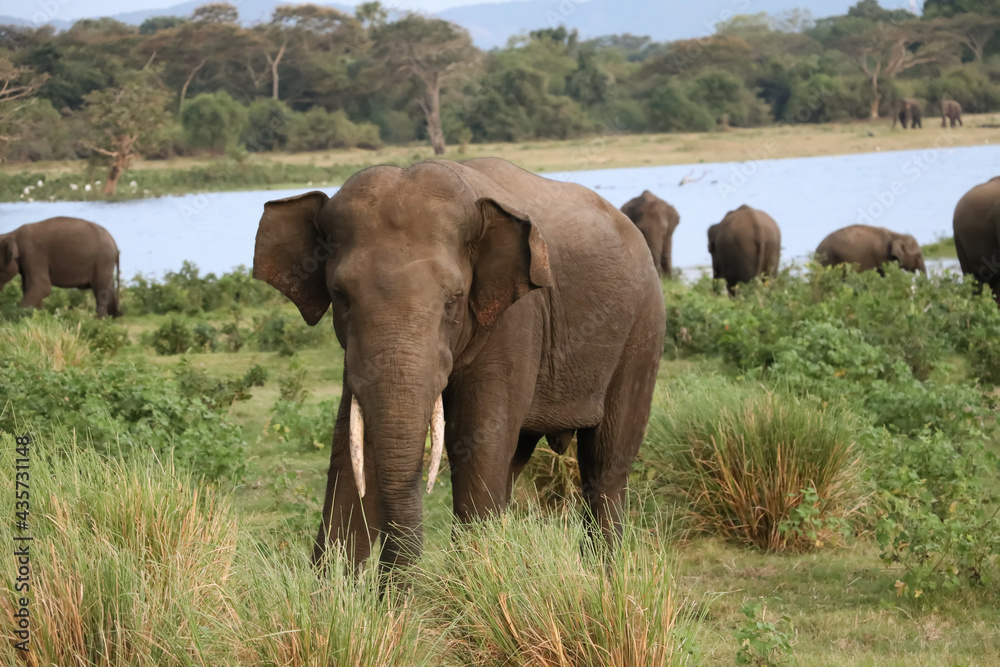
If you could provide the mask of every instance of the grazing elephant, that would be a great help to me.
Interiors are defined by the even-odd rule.
[[[626,481],[648,419],[665,330],[665,312],[661,284],[641,234],[627,218],[597,194],[578,185],[544,179],[495,157],[462,161],[428,160],[405,169],[381,165],[356,172],[332,198],[319,191],[266,203],[256,238],[253,273],[294,301],[307,323],[314,326],[331,306],[334,330],[345,355],[342,395],[336,423],[323,514],[312,558],[321,565],[330,540],[343,547],[356,566],[370,555],[374,539],[381,536],[380,569],[411,564],[422,550],[421,486],[425,440],[430,422],[431,448],[427,490],[433,488],[443,447],[448,450],[455,515],[461,523],[492,514],[508,505],[512,485],[543,435],[560,452],[575,433],[589,532],[613,544],[618,540]]]
[[[961,117],[962,110],[961,106],[956,100],[945,99],[941,101],[942,117],[942,127],[945,127],[950,120],[950,127],[955,127],[956,123],[960,126],[964,126]]]
[[[973,188],[961,198],[955,209],[953,220],[954,240],[959,261],[963,273],[973,275],[981,284],[988,284],[991,288],[999,306],[1000,304],[1000,175]]]
[[[778,225],[768,214],[744,204],[735,210],[728,212],[722,221],[708,228],[708,248],[712,257],[713,278],[726,280],[730,293],[734,293],[736,283],[749,282],[759,275],[776,275],[780,256],[781,234]]]
[[[52,286],[93,290],[96,300],[97,317],[121,315],[119,296],[119,250],[113,238],[105,228],[85,220],[66,217],[55,217],[35,223],[25,224],[0,237],[0,289],[17,274],[21,275],[23,296],[20,306],[40,308],[43,300],[50,294]]]
[[[888,262],[897,262],[903,270],[926,273],[923,255],[919,245],[913,236],[895,232],[885,228],[865,225],[852,225],[830,233],[816,248],[817,259],[824,266],[833,266],[839,264],[852,264],[862,271],[876,269],[884,276],[882,265]]]
[[[621,211],[633,222],[643,235],[652,255],[654,263],[660,272],[668,276],[672,276],[672,235],[679,222],[679,215],[675,208],[646,189],[642,194],[623,205]]]
[[[920,103],[918,100],[910,98],[898,99],[894,105],[893,122],[893,129],[898,121],[904,130],[908,125],[913,129],[920,127],[922,129],[922,112]]]

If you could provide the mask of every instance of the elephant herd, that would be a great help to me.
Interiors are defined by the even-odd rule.
[[[737,284],[749,282],[758,276],[776,276],[780,257],[781,231],[774,219],[764,212],[745,205],[728,212],[720,222],[709,227],[707,234],[714,279],[725,279],[730,293],[735,291]],[[824,266],[851,264],[862,270],[882,270],[882,264],[895,261],[904,270],[927,272],[920,247],[913,236],[894,232],[885,228],[865,225],[852,225],[830,233],[816,248],[816,258]],[[639,228],[661,274],[671,276],[671,237],[680,220],[675,208],[647,190],[627,203],[620,209]]]
[[[318,191],[265,203],[255,239],[253,276],[272,285],[295,304],[308,325],[315,325],[331,310],[334,333],[344,352],[344,368],[324,504],[312,559],[322,568],[334,543],[358,567],[381,541],[378,557],[383,572],[414,562],[422,550],[422,490],[433,491],[443,452],[448,452],[455,518],[463,523],[494,514],[510,503],[512,486],[542,438],[561,454],[575,437],[589,535],[612,545],[619,540],[626,483],[649,417],[666,329],[661,273],[672,272],[671,237],[680,220],[676,209],[647,191],[619,210],[588,188],[540,177],[497,157],[463,161],[429,160],[404,168],[382,165],[358,171],[332,197]],[[103,227],[69,217],[22,226],[0,238],[4,283],[19,272],[26,292],[23,305],[38,306],[52,284],[93,289],[98,296],[98,314],[119,314],[117,288],[112,289],[111,268],[118,260],[117,246]],[[743,205],[707,230],[714,272],[731,287],[777,270],[782,233],[769,214]],[[963,270],[1000,291],[1000,177],[971,190],[955,208],[955,240]],[[866,270],[893,261],[910,270],[925,270],[919,247],[911,236],[855,224],[828,235],[817,250],[825,264],[852,263]],[[431,449],[426,483],[423,476],[427,435]]]
[[[897,121],[904,130],[909,126],[911,129],[922,128],[922,108],[919,100],[912,98],[903,98],[896,101],[893,108],[893,120],[892,127],[895,128]],[[957,101],[944,98],[941,102],[941,112],[942,118],[941,127],[949,126],[953,128],[957,125],[964,126],[961,118],[962,108]]]

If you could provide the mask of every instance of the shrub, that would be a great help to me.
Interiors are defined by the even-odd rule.
[[[1000,520],[997,515],[1000,498],[994,483],[999,460],[980,437],[958,444],[941,433],[925,432],[913,438],[885,439],[877,453],[883,463],[873,467],[871,472],[878,491],[879,507],[877,512],[876,535],[886,565],[901,563],[906,570],[897,586],[897,594],[918,597],[924,592],[996,581],[997,559],[1000,552]]]
[[[179,271],[166,273],[162,281],[149,280],[141,275],[136,275],[124,291],[128,312],[132,314],[150,314],[185,313],[190,315],[243,305],[254,306],[279,302],[283,299],[278,292],[265,283],[253,279],[249,270],[242,266],[219,277],[212,273],[202,276],[198,268],[186,260]]]
[[[642,544],[636,534],[625,535],[628,546],[606,555],[604,561],[580,559],[580,541],[585,539],[578,520],[570,515],[546,520],[530,513],[525,517],[507,515],[492,521],[462,527],[442,562],[422,567],[416,576],[422,593],[437,601],[440,618],[453,619],[452,655],[459,664],[528,666],[567,665],[611,666],[624,665],[669,665],[685,662],[696,649],[687,620],[676,606],[668,563],[662,556],[662,545]]]
[[[807,497],[802,490],[812,489],[813,518],[823,521],[848,517],[860,501],[856,480],[858,457],[855,446],[859,423],[855,416],[833,405],[825,408],[787,392],[770,390],[757,384],[743,383],[711,377],[678,379],[668,387],[665,398],[655,403],[644,447],[640,452],[641,466],[652,474],[654,486],[671,487],[681,496],[701,529],[753,546],[775,551],[813,546],[811,542],[798,539],[781,525],[793,521],[795,511]]]
[[[707,131],[715,128],[715,119],[708,110],[692,101],[680,84],[672,81],[655,88],[650,97],[651,124],[654,129],[660,131]]]
[[[343,110],[327,111],[321,107],[314,106],[308,112],[297,114],[293,117],[288,129],[288,148],[293,151],[312,151],[354,146],[377,147],[380,143],[378,127],[368,122],[357,124],[353,123]]]
[[[180,318],[172,316],[147,337],[148,343],[159,355],[172,355],[185,353],[193,349],[197,349],[195,335],[193,329]]]
[[[312,451],[323,448],[332,442],[339,404],[339,400],[325,400],[315,405],[306,406],[301,403],[282,398],[277,401],[272,409],[272,416],[266,426],[264,436],[273,435],[280,442],[286,442],[306,451]]]
[[[195,149],[204,149],[216,154],[221,154],[227,150],[236,146],[240,138],[245,134],[248,124],[247,109],[234,99],[225,90],[212,93],[203,93],[185,102],[180,114],[180,118],[188,146]]]
[[[250,399],[249,389],[253,386],[262,386],[267,380],[267,371],[261,365],[254,365],[242,376],[219,379],[210,377],[204,369],[192,365],[190,359],[184,358],[174,369],[174,374],[183,395],[199,397],[206,406],[213,410],[229,409],[234,402]]]
[[[421,630],[422,622],[409,597],[379,596],[376,567],[357,572],[357,576],[317,577],[303,550],[290,550],[247,524],[244,514],[234,511],[229,495],[198,485],[189,472],[146,454],[127,460],[106,459],[75,445],[71,438],[55,441],[39,437],[31,447],[31,534],[45,548],[31,549],[31,656],[41,665],[119,664],[140,667],[178,667],[189,664],[351,664],[363,667],[391,664],[425,667],[438,664],[444,648]],[[0,629],[7,637],[15,637],[15,580],[9,576],[0,587]],[[13,471],[17,454],[13,438],[5,433],[0,441],[0,465]],[[0,663],[14,665],[24,657],[11,640],[0,645]],[[0,538],[13,545],[17,532],[13,521],[0,524]],[[339,553],[331,554],[330,568],[339,573],[348,569]],[[0,484],[6,495],[13,496],[14,479],[8,476]]]
[[[266,313],[254,317],[254,336],[257,349],[263,351],[275,351],[284,356],[291,356],[298,350],[308,347],[318,345],[323,341],[325,327],[319,326],[309,327],[299,317],[289,316],[279,313]]]
[[[284,148],[288,140],[289,127],[292,121],[293,113],[282,101],[271,98],[255,100],[248,108],[248,123],[244,140],[247,150],[251,152],[260,152],[271,151]]]

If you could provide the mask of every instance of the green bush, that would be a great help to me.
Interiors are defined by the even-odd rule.
[[[817,542],[787,528],[797,517],[795,511],[808,499],[812,524],[836,528],[857,506],[861,495],[857,484],[858,456],[855,445],[860,430],[858,417],[837,406],[823,407],[789,392],[771,390],[755,383],[743,383],[710,376],[681,378],[668,385],[664,398],[655,403],[639,461],[654,489],[679,495],[699,528],[745,544],[773,551],[810,548]]]
[[[897,594],[918,597],[923,593],[973,584],[992,584],[996,582],[997,560],[1000,555],[1000,522],[997,515],[1000,499],[995,482],[1000,460],[979,436],[959,444],[941,433],[926,432],[912,438],[890,439],[882,443],[877,455],[884,463],[872,468],[871,473],[878,490],[879,507],[875,532],[885,564],[902,564],[906,571],[897,585]]]
[[[137,315],[148,314],[183,313],[190,315],[238,306],[254,306],[283,302],[283,297],[266,283],[253,279],[249,269],[242,266],[219,277],[212,273],[202,276],[195,264],[185,261],[179,271],[166,273],[162,281],[151,281],[140,275],[135,276],[128,287],[123,290],[128,313]]]
[[[659,131],[709,131],[715,127],[715,119],[709,110],[693,102],[679,83],[671,81],[654,89],[650,98],[650,114],[652,127]]]
[[[188,146],[193,149],[202,149],[219,155],[236,146],[247,130],[248,124],[248,113],[246,108],[224,91],[219,91],[214,93],[203,93],[185,102],[180,114],[180,118]]]
[[[179,317],[171,316],[168,320],[147,336],[148,343],[159,355],[169,355],[182,354],[196,348],[195,335],[192,327]]]
[[[265,351],[275,351],[284,356],[291,356],[298,350],[319,345],[324,341],[327,328],[321,324],[311,327],[305,324],[300,317],[285,315],[279,312],[260,314],[254,318],[254,337],[256,350]]]
[[[378,127],[368,122],[357,124],[353,123],[343,110],[328,111],[320,107],[313,107],[307,112],[294,115],[288,127],[288,148],[293,151],[313,151],[347,147],[376,147],[381,144]]]
[[[263,152],[277,150],[284,148],[288,140],[289,127],[294,113],[281,101],[270,98],[255,100],[248,108],[248,123],[243,142],[249,152]]]
[[[1000,110],[1000,84],[992,82],[982,69],[971,63],[946,71],[936,78],[924,80],[918,94],[930,102],[924,113],[929,116],[940,116],[940,99],[945,98],[957,100],[965,113],[982,113]]]
[[[305,405],[299,402],[282,398],[277,401],[272,408],[272,415],[265,429],[265,435],[273,435],[280,442],[286,442],[302,450],[311,451],[324,448],[332,442],[339,404],[339,400],[324,400],[314,405]]]

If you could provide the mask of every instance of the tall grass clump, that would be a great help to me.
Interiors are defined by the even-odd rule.
[[[859,462],[855,444],[858,422],[841,407],[825,407],[782,391],[716,376],[679,378],[668,386],[665,396],[654,403],[646,440],[640,452],[640,464],[650,472],[652,486],[677,494],[693,516],[696,527],[743,544],[776,551],[809,546],[825,528],[838,528],[859,503],[858,472]]]
[[[234,512],[227,495],[196,485],[186,472],[144,456],[112,461],[75,446],[71,439],[52,442],[39,437],[30,449],[30,485],[31,628],[29,665],[128,665],[132,667],[166,667],[185,665],[424,665],[434,643],[420,640],[421,622],[407,603],[380,599],[373,574],[319,580],[303,553],[285,553],[275,544],[261,543]],[[14,590],[14,577],[4,577],[0,599],[0,630],[9,639],[15,636],[13,601],[25,595]],[[6,434],[0,440],[0,466],[14,470],[15,439]],[[0,664],[20,664],[25,658],[10,641],[0,642]],[[14,475],[5,475],[0,485],[4,504],[13,508]],[[15,545],[13,521],[0,522],[0,539]],[[343,563],[333,562],[333,569],[344,570]]]
[[[451,649],[456,664],[490,666],[589,666],[674,665],[687,663],[695,652],[692,620],[681,611],[664,546],[628,530],[623,547],[611,554],[603,552],[602,557],[581,557],[581,544],[587,539],[578,518],[571,513],[545,518],[535,511],[523,516],[508,514],[491,521],[463,528],[439,563],[428,563],[422,569],[421,593],[438,604],[437,614],[443,619],[452,620]]]

